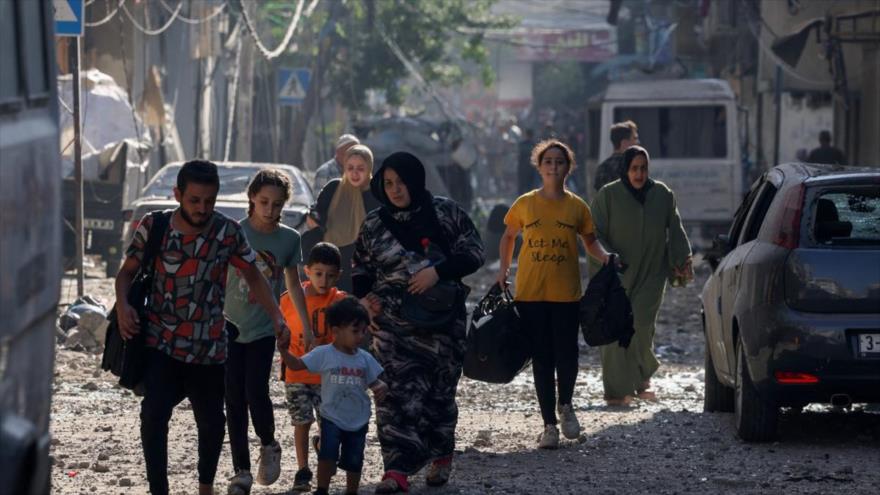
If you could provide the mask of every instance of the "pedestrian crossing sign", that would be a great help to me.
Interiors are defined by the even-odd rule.
[[[278,100],[280,105],[297,105],[303,102],[309,87],[311,78],[311,70],[304,68],[281,68],[278,72],[277,82],[278,88]]]
[[[52,4],[54,10],[55,32],[56,36],[82,36],[83,32],[84,4],[84,0],[53,0]]]

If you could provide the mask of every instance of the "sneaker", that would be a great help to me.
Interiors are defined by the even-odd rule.
[[[556,425],[545,425],[543,432],[538,436],[538,447],[542,449],[554,449],[558,448],[559,440],[559,431]]]
[[[580,425],[571,404],[566,404],[564,405],[559,405],[558,409],[561,420],[561,429],[564,436],[568,439],[577,439],[580,433]]]
[[[311,490],[311,481],[313,477],[313,474],[307,466],[298,470],[295,474],[294,483],[292,489],[294,491],[301,492],[305,492]]]
[[[280,463],[282,450],[280,444],[276,441],[269,445],[260,447],[260,457],[258,461],[258,470],[256,480],[260,485],[270,485],[276,481],[280,475]]]
[[[249,470],[238,470],[236,474],[231,479],[227,491],[227,495],[249,495],[253,484],[253,478]]]

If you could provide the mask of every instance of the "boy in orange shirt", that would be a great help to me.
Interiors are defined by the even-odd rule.
[[[324,314],[327,307],[346,296],[345,292],[334,287],[341,273],[341,257],[339,249],[331,243],[322,242],[315,245],[309,253],[305,269],[308,280],[303,285],[308,313],[313,335],[304,334],[301,321],[296,310],[286,292],[281,297],[280,307],[291,333],[289,350],[292,355],[301,357],[316,346],[333,343],[333,335],[325,325]],[[321,402],[320,375],[303,370],[297,371],[286,368],[282,361],[282,377],[285,381],[286,399],[294,428],[294,439],[298,469],[295,475],[293,491],[308,491],[311,487],[312,473],[308,466],[309,432],[311,426],[315,421]]]

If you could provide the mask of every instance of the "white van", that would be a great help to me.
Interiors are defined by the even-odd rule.
[[[743,170],[740,153],[737,106],[734,94],[727,82],[715,79],[683,79],[611,83],[604,93],[593,99],[590,133],[598,136],[596,161],[591,160],[587,167],[589,190],[592,194],[596,166],[613,153],[613,146],[610,140],[610,128],[613,123],[630,120],[637,124],[640,142],[648,151],[651,157],[649,173],[651,177],[667,184],[675,193],[679,210],[693,241],[700,245],[699,237],[707,239],[726,228],[740,203],[743,191]]]

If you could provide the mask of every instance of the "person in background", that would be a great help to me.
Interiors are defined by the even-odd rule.
[[[291,333],[289,353],[298,358],[314,347],[333,343],[333,333],[328,331],[326,325],[326,311],[329,306],[345,297],[345,293],[334,286],[340,275],[340,254],[335,245],[321,242],[315,245],[309,252],[305,269],[308,279],[301,287],[305,294],[307,319],[311,324],[311,332],[301,325],[300,314],[286,294],[282,295],[280,307]],[[285,383],[285,394],[288,409],[294,429],[294,443],[298,468],[294,477],[293,491],[307,491],[311,488],[312,472],[308,466],[310,428],[320,416],[321,396],[321,376],[306,370],[295,370],[285,367],[282,360],[282,378]]]
[[[836,147],[832,146],[832,136],[829,130],[822,130],[819,135],[820,146],[810,151],[806,161],[812,163],[831,164],[846,165],[847,161],[844,152]]]
[[[316,170],[314,179],[313,192],[319,193],[330,180],[342,177],[345,152],[352,146],[360,143],[359,139],[355,136],[351,134],[343,134],[336,141],[334,157],[323,164]]]
[[[186,397],[192,406],[198,433],[198,474],[200,495],[214,495],[213,484],[225,434],[224,397],[224,382],[228,343],[226,324],[223,314],[228,266],[232,265],[241,272],[253,298],[268,314],[278,344],[288,345],[290,335],[271,288],[256,265],[256,257],[238,223],[213,209],[221,186],[216,164],[201,159],[184,163],[179,172],[174,193],[180,206],[173,211],[148,214],[142,219],[126,252],[126,257],[115,281],[117,304],[116,309],[121,337],[128,340],[141,331],[145,332],[146,366],[140,416],[140,431],[150,492],[156,495],[168,495],[168,438],[169,422],[175,407]],[[147,322],[142,328],[140,314],[127,302],[129,288],[140,268],[154,215],[170,214],[169,226],[160,244],[153,268],[155,272],[147,309]]]
[[[282,361],[288,369],[295,371],[305,370],[321,375],[321,435],[318,457],[317,488],[314,495],[328,495],[331,478],[338,467],[346,471],[346,495],[357,495],[363,466],[366,437],[371,410],[367,389],[372,391],[377,404],[382,402],[388,392],[388,387],[379,377],[384,370],[371,354],[359,348],[371,319],[369,313],[356,298],[349,296],[330,305],[326,310],[326,323],[333,336],[332,344],[318,346],[300,358],[293,355],[286,346],[279,346]]]
[[[387,398],[377,403],[376,424],[386,473],[376,488],[376,493],[396,493],[408,490],[408,478],[428,464],[425,479],[429,486],[445,486],[451,474],[458,414],[456,395],[464,357],[466,312],[462,296],[453,305],[452,321],[441,328],[428,328],[407,318],[402,308],[406,294],[423,294],[443,280],[445,286],[455,286],[456,292],[466,292],[460,278],[476,271],[484,261],[484,247],[472,221],[458,204],[448,199],[433,196],[425,187],[425,169],[418,157],[406,152],[396,152],[386,158],[372,180],[371,189],[383,207],[368,214],[357,240],[353,260],[353,284],[355,296],[364,298],[372,309],[381,306],[371,328],[373,353],[385,370],[384,378],[391,389]],[[424,258],[413,254],[425,252]]]
[[[631,146],[639,144],[638,130],[636,124],[630,120],[625,121],[613,124],[610,129],[610,139],[614,147],[612,155],[607,158],[598,166],[593,183],[594,190],[597,191],[607,184],[620,178],[620,171],[623,152]]]
[[[578,312],[581,295],[581,280],[577,242],[580,237],[589,254],[605,264],[610,256],[596,238],[590,209],[584,201],[565,187],[565,182],[575,165],[574,154],[566,144],[554,139],[539,142],[532,151],[532,163],[542,178],[542,187],[520,196],[511,207],[504,219],[506,228],[499,245],[500,270],[496,281],[502,288],[506,284],[516,238],[522,232],[523,242],[518,261],[514,298],[525,330],[530,338],[535,389],[543,421],[543,428],[538,438],[538,448],[555,449],[559,443],[557,409],[561,417],[562,432],[566,438],[575,439],[580,435],[580,427],[572,402],[578,369]]]
[[[371,150],[363,145],[357,144],[348,148],[343,159],[344,171],[341,179],[333,179],[322,189],[308,216],[309,226],[320,228],[321,240],[338,246],[341,253],[341,272],[337,285],[342,291],[351,291],[351,261],[354,250],[354,244],[367,213],[381,206],[370,190],[370,181],[372,177],[373,157]]]
[[[227,275],[227,296],[224,309],[230,339],[228,357],[226,364],[225,397],[230,446],[235,474],[229,483],[228,494],[245,494],[250,492],[253,483],[248,438],[248,414],[261,444],[256,482],[264,486],[275,482],[280,474],[281,447],[275,438],[275,426],[272,400],[269,395],[269,380],[276,346],[271,317],[256,303],[240,270],[234,267]],[[247,189],[249,205],[248,216],[240,221],[241,228],[256,255],[256,265],[270,283],[276,301],[286,287],[289,301],[305,315],[306,304],[299,277],[298,265],[302,262],[299,233],[280,222],[283,208],[291,193],[291,179],[281,170],[269,168],[261,170],[253,177]],[[309,329],[309,321],[303,318],[302,325]]]
[[[676,278],[684,282],[692,277],[690,244],[677,209],[674,193],[665,184],[649,179],[649,153],[640,146],[633,146],[624,151],[620,180],[601,188],[591,204],[598,238],[610,249],[619,253],[621,262],[626,268],[622,276],[622,283],[633,307],[635,335],[627,349],[615,344],[601,346],[602,374],[605,400],[609,406],[627,406],[635,396],[644,400],[656,400],[656,395],[650,388],[650,380],[659,366],[653,347],[656,317],[664,295],[667,279]],[[591,273],[600,268],[591,262]]]

